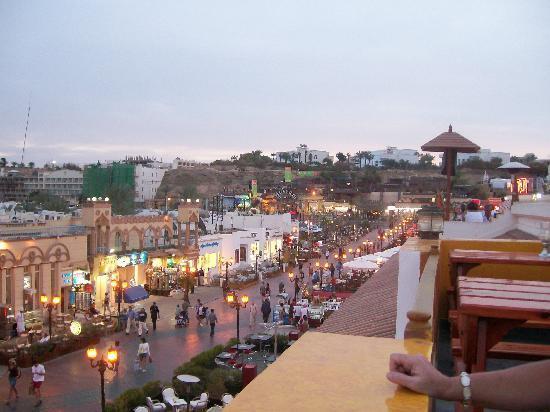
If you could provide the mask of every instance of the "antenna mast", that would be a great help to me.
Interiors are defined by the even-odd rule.
[[[29,102],[27,115],[26,126],[25,131],[23,148],[22,151],[21,162],[24,166],[24,156],[25,152],[27,135],[29,122],[30,113],[31,105],[31,100],[29,96]]]

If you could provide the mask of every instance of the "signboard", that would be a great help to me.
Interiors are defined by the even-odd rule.
[[[117,266],[120,267],[125,267],[129,265],[130,265],[130,257],[128,256],[122,256],[117,259]]]
[[[250,182],[250,186],[251,196],[252,198],[256,198],[258,193],[258,188],[257,181],[256,179],[252,179]]]
[[[125,267],[131,265],[146,264],[148,261],[148,251],[143,251],[141,252],[134,252],[129,255],[125,255],[121,256],[116,259],[116,263],[117,267]]]
[[[201,253],[206,251],[209,250],[212,252],[216,251],[219,247],[220,246],[219,242],[215,241],[210,241],[212,242],[207,242],[201,243],[199,247]]]

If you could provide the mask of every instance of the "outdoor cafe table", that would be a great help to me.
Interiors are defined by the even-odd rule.
[[[463,359],[467,370],[473,372],[485,370],[487,354],[510,330],[530,320],[538,321],[550,318],[550,282],[525,281],[487,278],[464,277],[460,276],[458,280],[458,301],[459,333]]]
[[[253,341],[259,341],[260,343],[259,347],[260,353],[262,350],[262,345],[265,341],[269,341],[272,337],[271,335],[265,334],[253,334],[249,336],[249,339]]]
[[[450,267],[451,285],[456,287],[456,279],[460,276],[466,276],[469,270],[482,264],[526,265],[545,266],[550,266],[550,259],[542,257],[535,253],[521,252],[489,251],[475,250],[453,249],[449,254]]]
[[[191,375],[183,374],[177,376],[177,379],[186,385],[187,398],[187,411],[189,411],[190,404],[191,398],[190,400],[191,384],[200,382],[200,380],[198,377]]]

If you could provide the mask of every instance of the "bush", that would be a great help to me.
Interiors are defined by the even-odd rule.
[[[288,342],[289,340],[287,335],[277,335],[277,353],[280,354],[284,352],[288,347]]]
[[[189,361],[197,365],[206,368],[211,369],[216,368],[215,359],[218,354],[224,350],[224,347],[221,345],[217,345],[212,348],[201,353],[193,358]]]
[[[162,396],[162,386],[159,380],[155,381],[152,381],[145,384],[142,388],[143,395],[146,397],[150,397],[154,399],[160,399]]]
[[[226,351],[227,351],[233,346],[240,343],[239,339],[235,338],[231,338],[225,345],[223,350]]]
[[[240,392],[243,388],[242,376],[242,372],[238,370],[222,370],[224,373],[224,383],[227,389],[227,391],[233,395],[235,395]]]
[[[121,412],[131,411],[138,406],[145,404],[145,396],[141,388],[132,388],[124,392],[117,398],[115,400],[112,405],[112,411]]]
[[[219,400],[225,392],[229,392],[225,384],[225,376],[224,374],[225,370],[221,369],[215,369],[210,373],[206,387],[207,392],[208,392],[211,399]]]

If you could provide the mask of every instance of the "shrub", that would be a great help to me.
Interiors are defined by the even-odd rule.
[[[208,392],[211,399],[215,399],[217,400],[221,399],[222,395],[228,391],[228,390],[225,384],[225,376],[223,372],[226,372],[222,369],[215,369],[210,373],[206,387],[207,392]]]
[[[228,351],[231,347],[239,343],[239,339],[235,338],[231,338],[225,345],[224,347],[224,351]]]
[[[131,411],[138,406],[145,404],[145,396],[141,388],[133,388],[127,390],[120,395],[113,403],[114,411],[121,412]]]
[[[158,399],[162,397],[162,387],[160,381],[156,380],[158,381],[152,381],[147,383],[142,387],[142,391],[145,397],[150,397],[154,399]]]
[[[289,340],[287,335],[277,335],[277,353],[280,354],[284,352],[288,347],[288,342]]]
[[[240,392],[243,388],[242,376],[242,372],[238,370],[222,370],[224,373],[224,383],[227,389],[227,391],[233,395],[235,395]]]
[[[204,368],[212,369],[216,367],[215,359],[218,354],[224,350],[224,347],[221,345],[216,345],[216,346],[197,355],[189,361]]]

